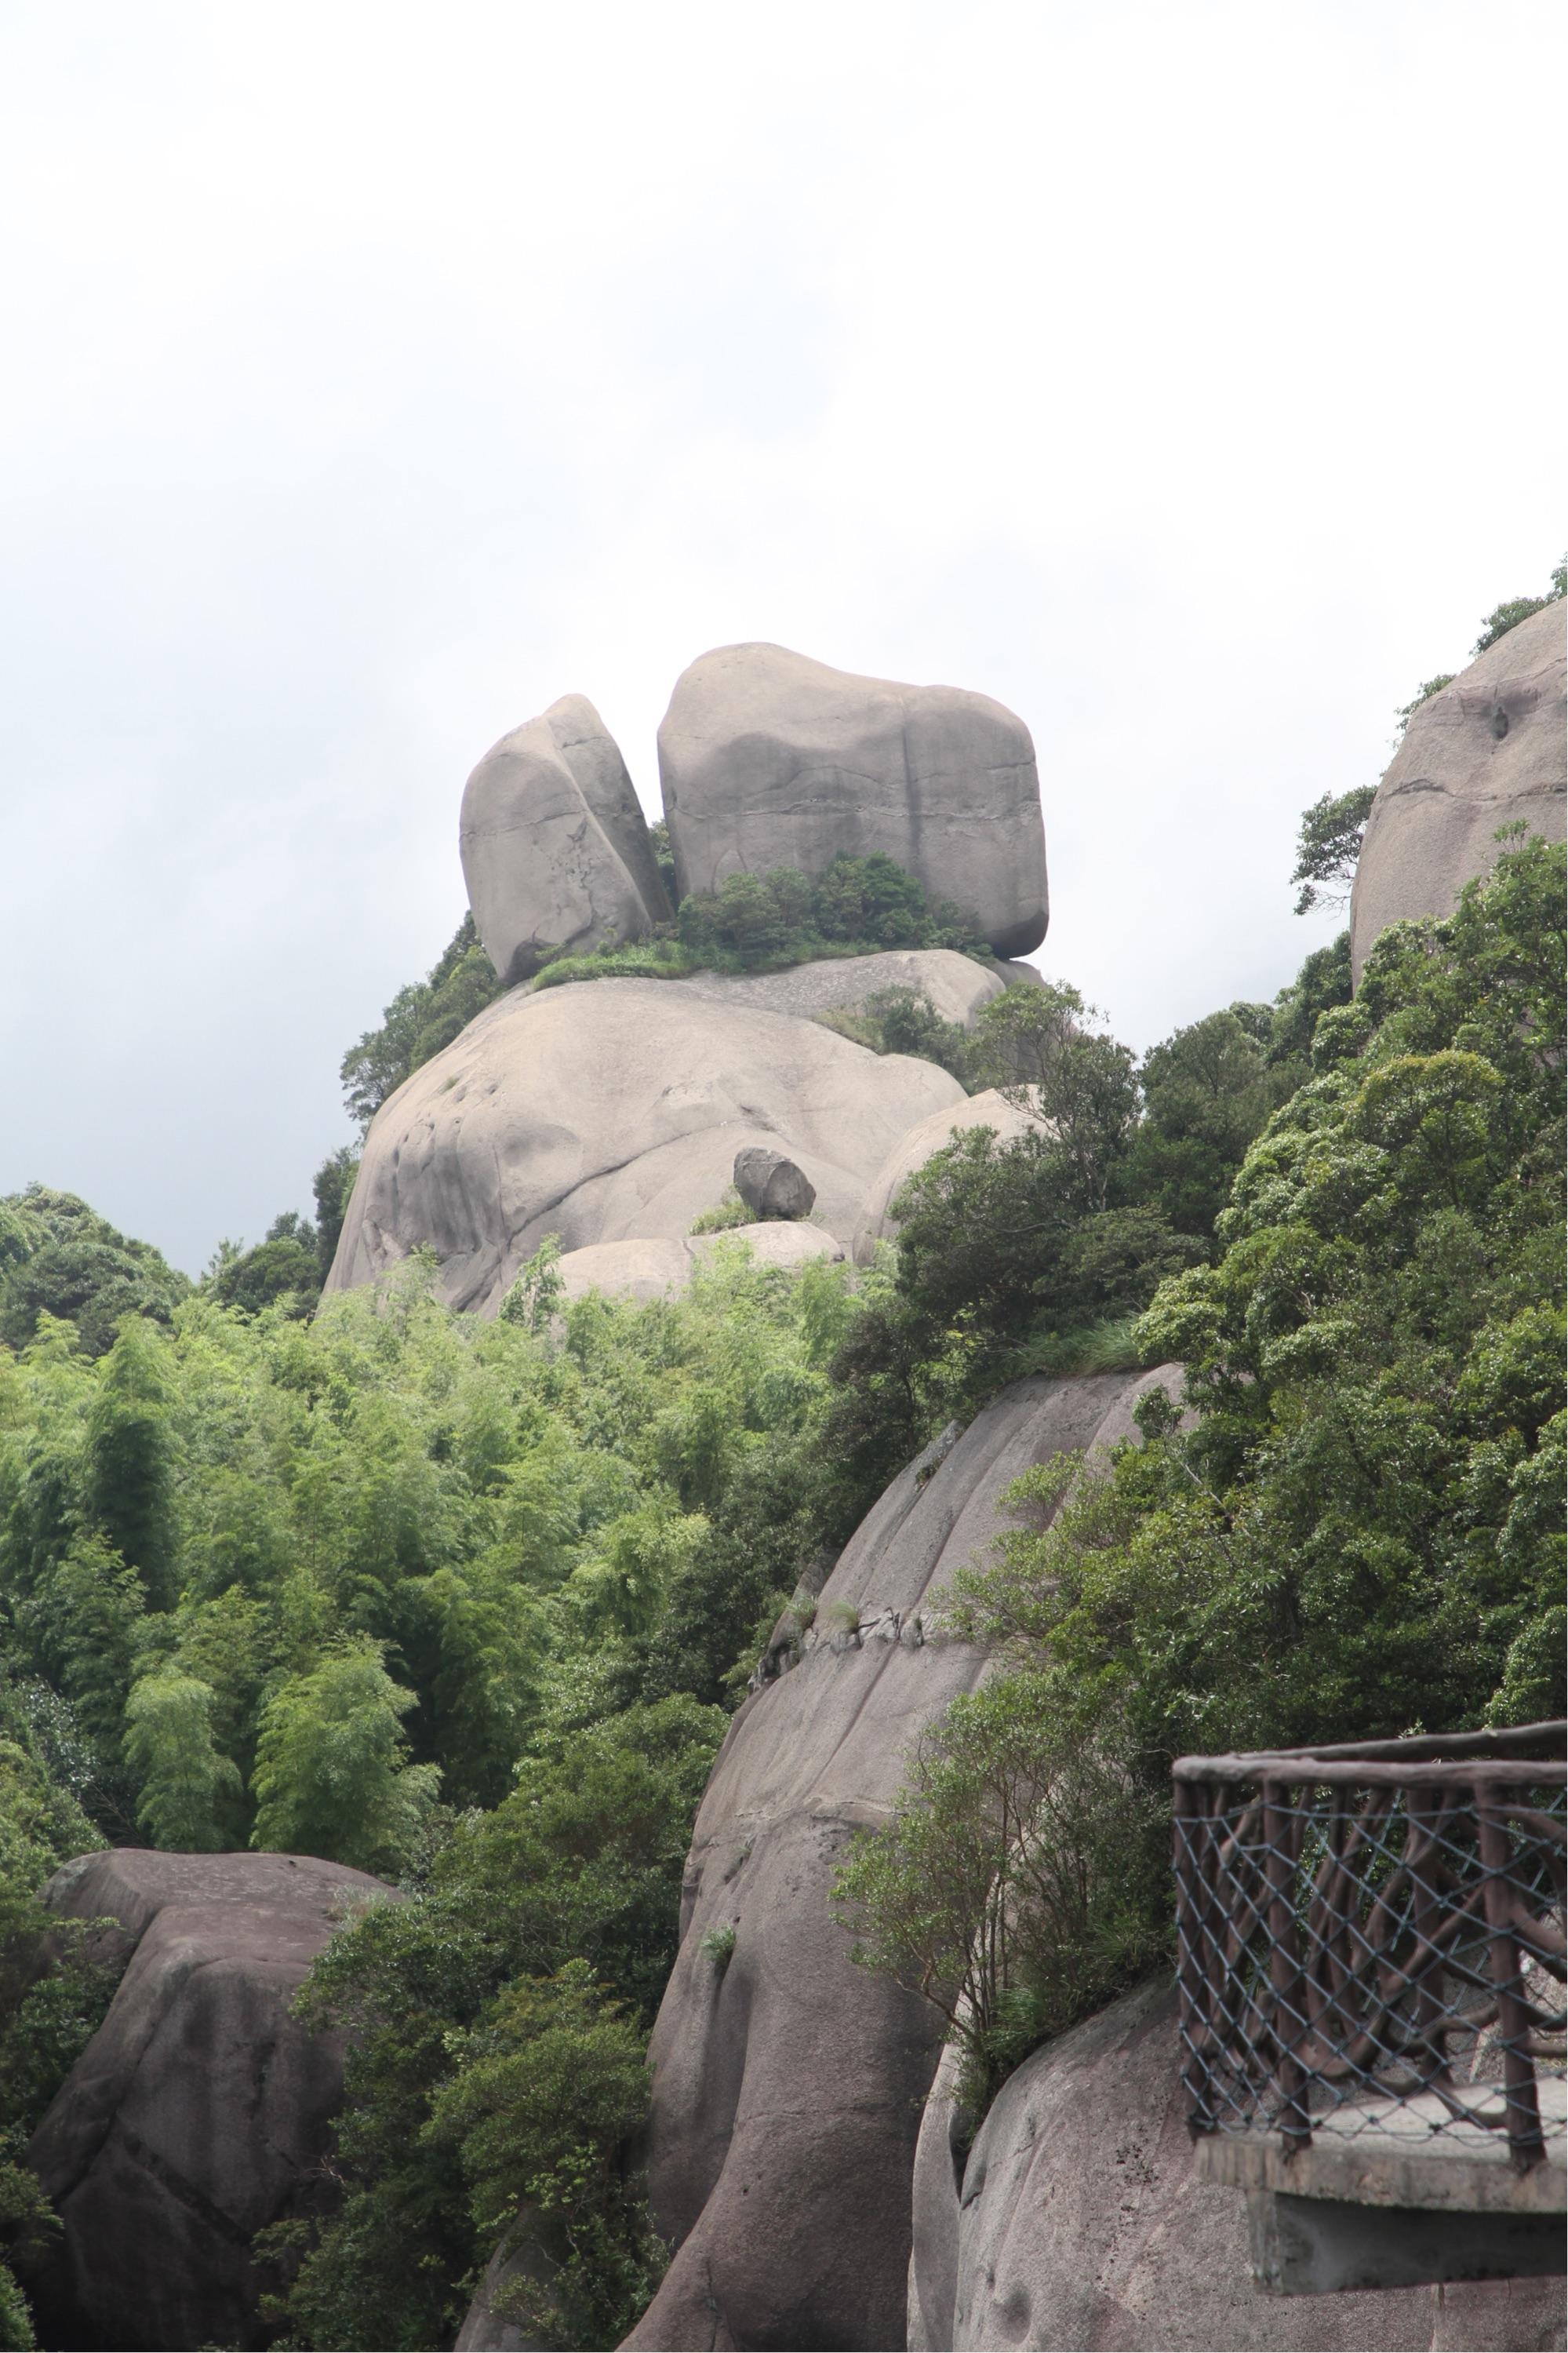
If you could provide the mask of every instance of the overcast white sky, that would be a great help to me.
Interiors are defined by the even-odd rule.
[[[1026,717],[1039,749],[1054,906],[1042,965],[1079,984],[1138,1046],[1235,997],[1272,995],[1335,923],[1294,919],[1287,880],[1302,806],[1380,773],[1398,704],[1434,670],[1459,667],[1490,604],[1542,587],[1563,547],[1560,117],[1568,46],[1560,0],[1240,0],[574,5],[12,3],[0,16],[4,721],[0,743],[0,1192],[36,1177],[73,1189],[195,1271],[225,1234],[256,1240],[347,1130],[335,1072],[342,1050],[441,949],[463,911],[456,820],[465,774],[495,737],[569,690],[597,702],[656,809],[655,730],[677,671],[711,644],[771,638],[847,669],[983,689]]]

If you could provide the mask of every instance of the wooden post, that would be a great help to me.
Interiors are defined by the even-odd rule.
[[[1311,2126],[1303,2094],[1304,2075],[1299,2050],[1304,2030],[1296,1915],[1292,1900],[1293,1862],[1289,1830],[1289,1788],[1275,1781],[1264,1783],[1263,1797],[1268,1902],[1269,1972],[1279,2056],[1277,2072],[1281,2098],[1279,2125],[1287,2158],[1310,2141]]]
[[[1201,1947],[1205,1928],[1205,1878],[1194,1843],[1204,1836],[1206,1794],[1183,1779],[1173,1786],[1173,1850],[1177,1897],[1177,1977],[1180,2028],[1183,2038],[1182,2079],[1187,2105],[1186,2123],[1192,2138],[1214,2130],[1215,2123],[1208,2093],[1214,2038],[1210,2021],[1209,1967]]]
[[[1510,1849],[1507,1830],[1486,1784],[1478,1784],[1475,1792],[1479,1854],[1485,1876],[1484,1901],[1489,1931],[1490,1970],[1498,2004],[1500,2037],[1503,2052],[1508,2139],[1514,2162],[1523,2168],[1541,2161],[1544,2152],[1533,2064],[1529,2047],[1529,2021],[1524,2001],[1518,1942],[1514,1932],[1509,1877]]]

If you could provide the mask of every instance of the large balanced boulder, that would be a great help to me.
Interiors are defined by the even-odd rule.
[[[643,937],[670,913],[645,820],[618,748],[591,702],[576,695],[563,698],[493,746],[468,779],[461,807],[459,842],[464,874],[475,923],[489,959],[503,980],[518,981],[535,970],[552,949],[580,950]]]
[[[930,898],[952,900],[972,916],[1000,956],[1025,955],[1044,940],[1047,921],[1046,855],[1037,774],[1030,733],[1016,715],[984,695],[942,686],[919,687],[846,673],[775,645],[751,643],[718,649],[700,657],[678,680],[658,738],[660,776],[679,893],[711,894],[731,875],[790,866],[816,878],[839,855],[885,854],[921,882]]]
[[[106,1943],[126,1966],[107,2016],[40,2123],[27,2152],[63,2227],[47,2267],[26,2280],[41,2343],[57,2348],[245,2348],[265,2344],[250,2240],[263,2226],[318,2210],[331,2120],[342,2094],[342,2051],[335,2038],[309,2035],[289,2010],[310,1965],[344,1917],[393,1892],[363,1873],[312,1858],[271,1854],[194,1855],[118,1849],[77,1859],[48,1882],[44,1901],[62,1918],[114,1921]]]
[[[910,2178],[921,2105],[940,2054],[934,2011],[891,1982],[851,1964],[849,1938],[829,1915],[829,1890],[853,1831],[887,1820],[913,1742],[985,1669],[981,1653],[942,1634],[931,1618],[932,1596],[963,1565],[984,1557],[1003,1525],[1002,1490],[1035,1462],[1134,1434],[1132,1406],[1155,1381],[1174,1390],[1180,1374],[1172,1366],[1152,1375],[1025,1380],[1005,1392],[958,1438],[938,1442],[894,1481],[855,1535],[825,1587],[795,1666],[761,1684],[734,1718],[698,1816],[683,1894],[680,1949],[653,2036],[654,2091],[648,2156],[653,2219],[677,2252],[658,2296],[628,2343],[641,2348],[886,2348],[902,2344],[910,2229]]]
[[[665,981],[599,980],[509,994],[481,1013],[448,1048],[414,1073],[383,1107],[372,1125],[327,1288],[341,1289],[376,1279],[423,1244],[437,1255],[440,1296],[456,1309],[493,1312],[521,1265],[551,1233],[568,1253],[611,1241],[679,1240],[729,1190],[737,1151],[754,1144],[784,1152],[816,1188],[816,1219],[841,1247],[851,1242],[868,1184],[898,1139],[915,1121],[964,1100],[959,1082],[932,1063],[905,1056],[878,1056],[815,1022],[717,999]]]
[[[955,2157],[953,2054],[945,2056],[922,2122],[914,2180],[914,2236],[907,2341],[911,2348],[1050,2348],[1054,2353],[1402,2353],[1402,2349],[1561,2347],[1563,2283],[1548,2281],[1311,2295],[1274,2295],[1256,2288],[1250,2272],[1245,2193],[1197,2181],[1184,2117],[1174,1991],[1163,1980],[1147,1984],[1035,2054],[1003,2086],[963,2164]]]
[[[1490,870],[1499,853],[1498,828],[1518,821],[1552,841],[1564,839],[1568,767],[1565,753],[1565,602],[1558,599],[1510,630],[1448,685],[1417,707],[1377,791],[1360,853],[1351,910],[1352,973],[1357,980],[1371,946],[1384,927],[1400,919],[1451,913],[1465,883]]]

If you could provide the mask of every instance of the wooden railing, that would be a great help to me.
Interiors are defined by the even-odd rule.
[[[1279,2132],[1288,2154],[1323,2133],[1446,2134],[1479,2147],[1478,2135],[1503,2134],[1516,2165],[1531,2166],[1563,2130],[1564,1723],[1494,1732],[1253,1755],[1182,1758],[1173,1766],[1180,2009],[1188,2121],[1194,2134]]]

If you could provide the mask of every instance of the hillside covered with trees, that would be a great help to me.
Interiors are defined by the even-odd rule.
[[[337,2212],[270,2244],[279,2341],[314,2348],[448,2344],[473,2280],[522,2201],[555,2215],[554,2255],[532,2319],[563,2346],[612,2345],[647,2303],[664,2258],[623,2157],[647,2105],[645,2042],[675,1954],[683,1857],[708,1769],[759,1652],[809,1565],[832,1558],[894,1472],[1017,1377],[1184,1362],[1187,1393],[1144,1408],[1144,1443],[957,1586],[949,1622],[1006,1661],[920,1751],[894,1825],[856,1851],[837,1901],[866,1964],[925,1990],[964,2039],[978,2105],[1021,2057],[1167,1955],[1165,1779],[1177,1752],[1535,1719],[1563,1708],[1563,856],[1521,834],[1449,919],[1394,925],[1351,996],[1347,940],[1316,952],[1274,1003],[1224,1007],[1135,1057],[1067,984],[1007,989],[964,1035],[908,994],[881,1000],[851,1032],[875,1050],[923,1054],[1036,1114],[1023,1137],[967,1130],[906,1186],[898,1242],[863,1274],[825,1261],[785,1274],[722,1246],[684,1296],[645,1306],[562,1295],[547,1245],[488,1323],[447,1312],[420,1256],[377,1290],[320,1298],[353,1174],[345,1150],[318,1174],[314,1221],[291,1212],[194,1285],[70,1195],[35,1187],[0,1203],[0,2226],[19,2255],[50,2226],[23,2158],[27,2136],[100,2016],[111,1985],[68,1935],[36,1975],[42,1879],[95,1845],[305,1852],[373,1873],[407,1891],[335,1936],[305,1993],[309,2016],[351,2033]],[[670,959],[783,960],[842,945],[965,944],[953,917],[862,873],[798,905],[777,877],[677,918]],[[344,1060],[348,1102],[363,1118],[493,997],[494,979],[469,926]],[[1337,803],[1309,812],[1297,880],[1311,891],[1344,879],[1366,811]],[[995,1834],[996,1787],[1047,1827],[1026,1849]],[[0,2271],[0,2345],[30,2342],[22,2290]],[[1066,1489],[1066,1461],[1030,1473],[1018,1502]]]

